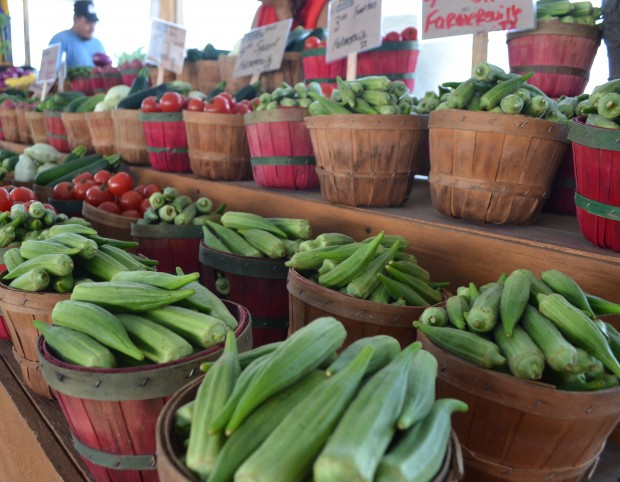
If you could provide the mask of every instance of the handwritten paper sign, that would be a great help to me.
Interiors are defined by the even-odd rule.
[[[181,74],[183,67],[185,53],[186,29],[180,25],[165,21],[157,18],[153,18],[147,60],[148,60],[167,70]]]
[[[292,19],[288,19],[272,24],[251,30],[243,37],[233,73],[233,78],[255,75],[262,73],[280,69],[285,50],[289,32],[292,25]]]
[[[429,39],[500,30],[527,29],[535,27],[535,14],[532,0],[423,0],[422,14],[423,18],[423,26],[422,39]]]
[[[46,82],[53,82],[56,80],[59,55],[60,51],[60,43],[55,43],[43,50],[40,68],[38,74],[37,82],[41,83]]]
[[[329,31],[327,43],[326,59],[328,63],[353,53],[371,49],[381,45],[381,0],[333,0],[330,4],[329,23],[328,27]]]

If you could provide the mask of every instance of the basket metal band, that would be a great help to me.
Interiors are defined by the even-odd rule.
[[[50,133],[48,131],[47,136],[47,137],[55,139],[63,140],[67,140],[67,135],[62,135]]]
[[[548,190],[544,187],[502,182],[496,182],[485,180],[459,177],[446,174],[435,173],[431,171],[429,177],[429,181],[438,184],[460,189],[483,190],[502,194],[532,198],[548,197]]]
[[[84,372],[55,365],[47,361],[37,345],[37,350],[41,361],[40,370],[49,386],[58,392],[68,396],[85,399],[105,401],[136,400],[145,400],[169,396],[184,385],[190,380],[200,375],[199,364],[203,362],[204,358],[192,359],[182,363],[174,363],[168,366],[161,366],[156,369],[129,371],[122,373],[118,371]]]
[[[89,447],[78,440],[76,436],[72,433],[72,439],[75,449],[79,454],[90,462],[99,466],[117,470],[156,470],[156,457],[154,454],[144,455],[124,455],[105,452]]]
[[[145,113],[141,112],[139,115],[139,120],[142,122],[183,122],[183,116],[182,112],[160,113]]]
[[[380,47],[361,53],[361,55],[368,52],[398,51],[401,50],[418,50],[418,41],[399,41],[397,42],[383,42]]]
[[[186,148],[177,148],[155,147],[151,147],[147,146],[146,148],[147,152],[158,153],[184,154],[188,153],[188,149]]]
[[[289,324],[289,320],[288,316],[284,317],[263,317],[252,315],[252,326],[259,328],[267,328],[282,329],[287,328]]]
[[[614,221],[620,221],[620,206],[615,206],[602,203],[587,198],[576,192],[575,195],[575,202],[576,206],[593,215]]]
[[[620,130],[595,127],[573,121],[570,124],[570,128],[568,134],[568,140],[581,145],[596,149],[602,149],[616,151],[620,151]]]
[[[532,71],[536,73],[548,73],[578,76],[588,81],[590,74],[589,70],[586,70],[574,67],[550,65],[532,65],[530,66],[511,66],[511,71],[515,73],[522,74]]]
[[[286,280],[288,273],[288,269],[285,265],[283,260],[268,260],[260,258],[254,258],[234,255],[213,250],[201,244],[200,246],[199,255],[200,262],[204,265],[223,272],[241,276],[278,280]]]
[[[267,157],[251,157],[251,165],[277,165],[281,166],[304,165],[316,165],[315,157],[291,156],[269,156]]]

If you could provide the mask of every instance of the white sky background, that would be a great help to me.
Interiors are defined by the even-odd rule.
[[[187,48],[202,48],[209,42],[219,49],[230,49],[249,30],[254,14],[260,3],[256,0],[183,0],[184,25],[187,29]],[[114,59],[123,52],[132,52],[141,47],[145,47],[149,37],[151,9],[151,0],[95,0],[96,10],[100,19],[95,34],[103,43],[108,54]],[[428,90],[436,90],[437,85],[446,81],[461,81],[471,76],[472,35],[420,42],[420,54],[416,71],[415,94],[421,95]],[[41,52],[54,34],[72,26],[73,0],[29,0],[31,64],[38,68],[40,64]],[[25,60],[23,25],[22,0],[8,0],[12,23],[13,56],[15,65],[22,65]],[[420,30],[422,0],[383,0],[384,25],[388,25],[394,16],[417,16],[416,27]],[[505,32],[491,32],[489,36],[488,61],[508,70],[508,58]],[[607,81],[608,73],[607,54],[604,42],[602,42],[593,66],[586,92]],[[602,0],[592,0],[593,5],[600,6]]]

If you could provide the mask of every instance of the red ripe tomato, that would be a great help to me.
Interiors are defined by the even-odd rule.
[[[321,41],[321,39],[315,36],[308,36],[304,42],[304,49],[317,49]]]
[[[401,36],[403,41],[416,41],[418,37],[418,32],[416,28],[414,27],[407,27],[401,32]]]
[[[140,211],[143,215],[145,211],[151,207],[151,205],[148,197],[145,197],[142,201],[140,205]]]
[[[212,103],[214,108],[220,113],[227,113],[225,114],[231,113],[231,104],[228,99],[228,98],[220,94],[215,96]]]
[[[57,213],[57,209],[53,206],[52,205],[47,203],[43,203],[43,207],[44,205],[45,209],[49,209]]]
[[[144,99],[141,104],[141,108],[142,112],[149,113],[160,112],[160,106],[158,102],[157,97],[153,96],[149,96]]]
[[[204,111],[208,113],[221,113],[219,109],[212,103],[206,103],[205,106]]]
[[[326,84],[322,86],[322,95],[327,98],[330,98],[332,93],[335,88],[333,85]]]
[[[231,107],[236,103],[236,101],[233,95],[228,92],[222,92],[216,95],[218,96],[215,97],[224,97],[228,102]]]
[[[94,206],[98,206],[102,203],[106,201],[113,201],[114,199],[113,195],[107,187],[103,185],[94,185],[87,190],[85,197],[86,202]]]
[[[123,210],[138,210],[143,199],[141,195],[135,191],[131,190],[124,193],[119,197],[118,202],[119,207]]]
[[[187,110],[192,111],[203,111],[205,106],[205,102],[200,99],[194,98],[192,98],[188,100]]]
[[[318,48],[326,48],[327,44],[327,41],[325,40],[323,40],[319,43]]]
[[[29,200],[23,203],[25,209],[28,210],[29,210],[30,206],[34,201],[33,200]]]
[[[402,40],[401,35],[399,32],[393,31],[389,31],[383,38],[383,42],[399,42]]]
[[[120,196],[124,193],[132,189],[133,183],[131,176],[125,172],[119,172],[110,178],[108,182],[108,188],[114,196]]]
[[[74,185],[70,182],[66,181],[62,182],[56,184],[53,189],[53,193],[52,198],[60,200],[70,200],[74,199]]]
[[[161,192],[161,188],[158,185],[154,184],[150,184],[145,187],[144,192],[144,196],[145,198],[149,198],[154,192]]]
[[[4,188],[0,188],[0,212],[9,211],[11,207],[12,203],[9,192],[5,189]]]
[[[250,109],[247,104],[243,103],[238,103],[233,106],[231,110],[231,113],[236,114],[240,114],[242,115],[250,111]]]
[[[97,185],[94,180],[86,180],[76,184],[74,184],[74,199],[83,201],[86,197],[86,193],[90,187]]]
[[[97,206],[99,209],[115,214],[120,214],[120,209],[117,204],[112,201],[107,200],[103,202]]]
[[[137,192],[143,199],[144,197],[144,193],[146,186],[142,185],[136,185],[133,190]]]
[[[122,217],[123,216],[135,218],[141,218],[142,216],[140,212],[138,210],[134,209],[128,209],[130,210],[125,210],[121,212]]]
[[[100,170],[93,176],[93,179],[97,184],[102,185],[106,185],[108,181],[112,175],[110,171],[106,170]]]
[[[21,202],[23,203],[32,200],[37,200],[37,196],[35,194],[31,189],[24,187],[17,187],[10,192],[10,197],[13,202]]]
[[[184,100],[182,95],[176,92],[167,92],[161,97],[160,104],[160,108],[162,112],[180,112],[183,107]]]
[[[86,180],[92,180],[94,179],[94,175],[90,172],[85,172],[75,176],[72,181],[74,185],[75,184],[76,184]]]

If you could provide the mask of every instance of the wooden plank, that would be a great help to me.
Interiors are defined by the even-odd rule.
[[[78,481],[91,480],[84,469],[77,460],[77,455],[71,453],[67,446],[69,439],[67,425],[57,404],[37,396],[27,391],[16,372],[17,368],[12,356],[9,341],[1,340],[0,346],[0,480],[32,482],[47,481]],[[63,433],[64,442],[59,436]]]
[[[410,250],[418,256],[421,264],[430,271],[434,279],[451,281],[453,291],[458,286],[472,281],[483,284],[495,279],[502,273],[525,267],[538,273],[551,268],[560,269],[572,276],[587,290],[598,295],[619,302],[618,281],[620,277],[620,254],[598,248],[584,239],[578,228],[576,217],[544,214],[534,225],[526,226],[488,225],[450,218],[435,212],[431,205],[427,182],[416,180],[410,200],[401,208],[365,209],[333,205],[324,201],[318,192],[275,191],[262,189],[252,182],[213,182],[191,175],[160,172],[147,168],[130,166],[129,170],[140,184],[155,182],[162,186],[173,186],[183,193],[194,196],[203,195],[210,197],[216,204],[226,203],[229,209],[250,211],[269,216],[302,217],[310,220],[316,233],[338,231],[361,239],[382,229],[387,233],[403,235],[411,242]]]
[[[488,46],[488,33],[473,34],[472,57],[472,72],[477,64],[480,62],[487,62]]]

